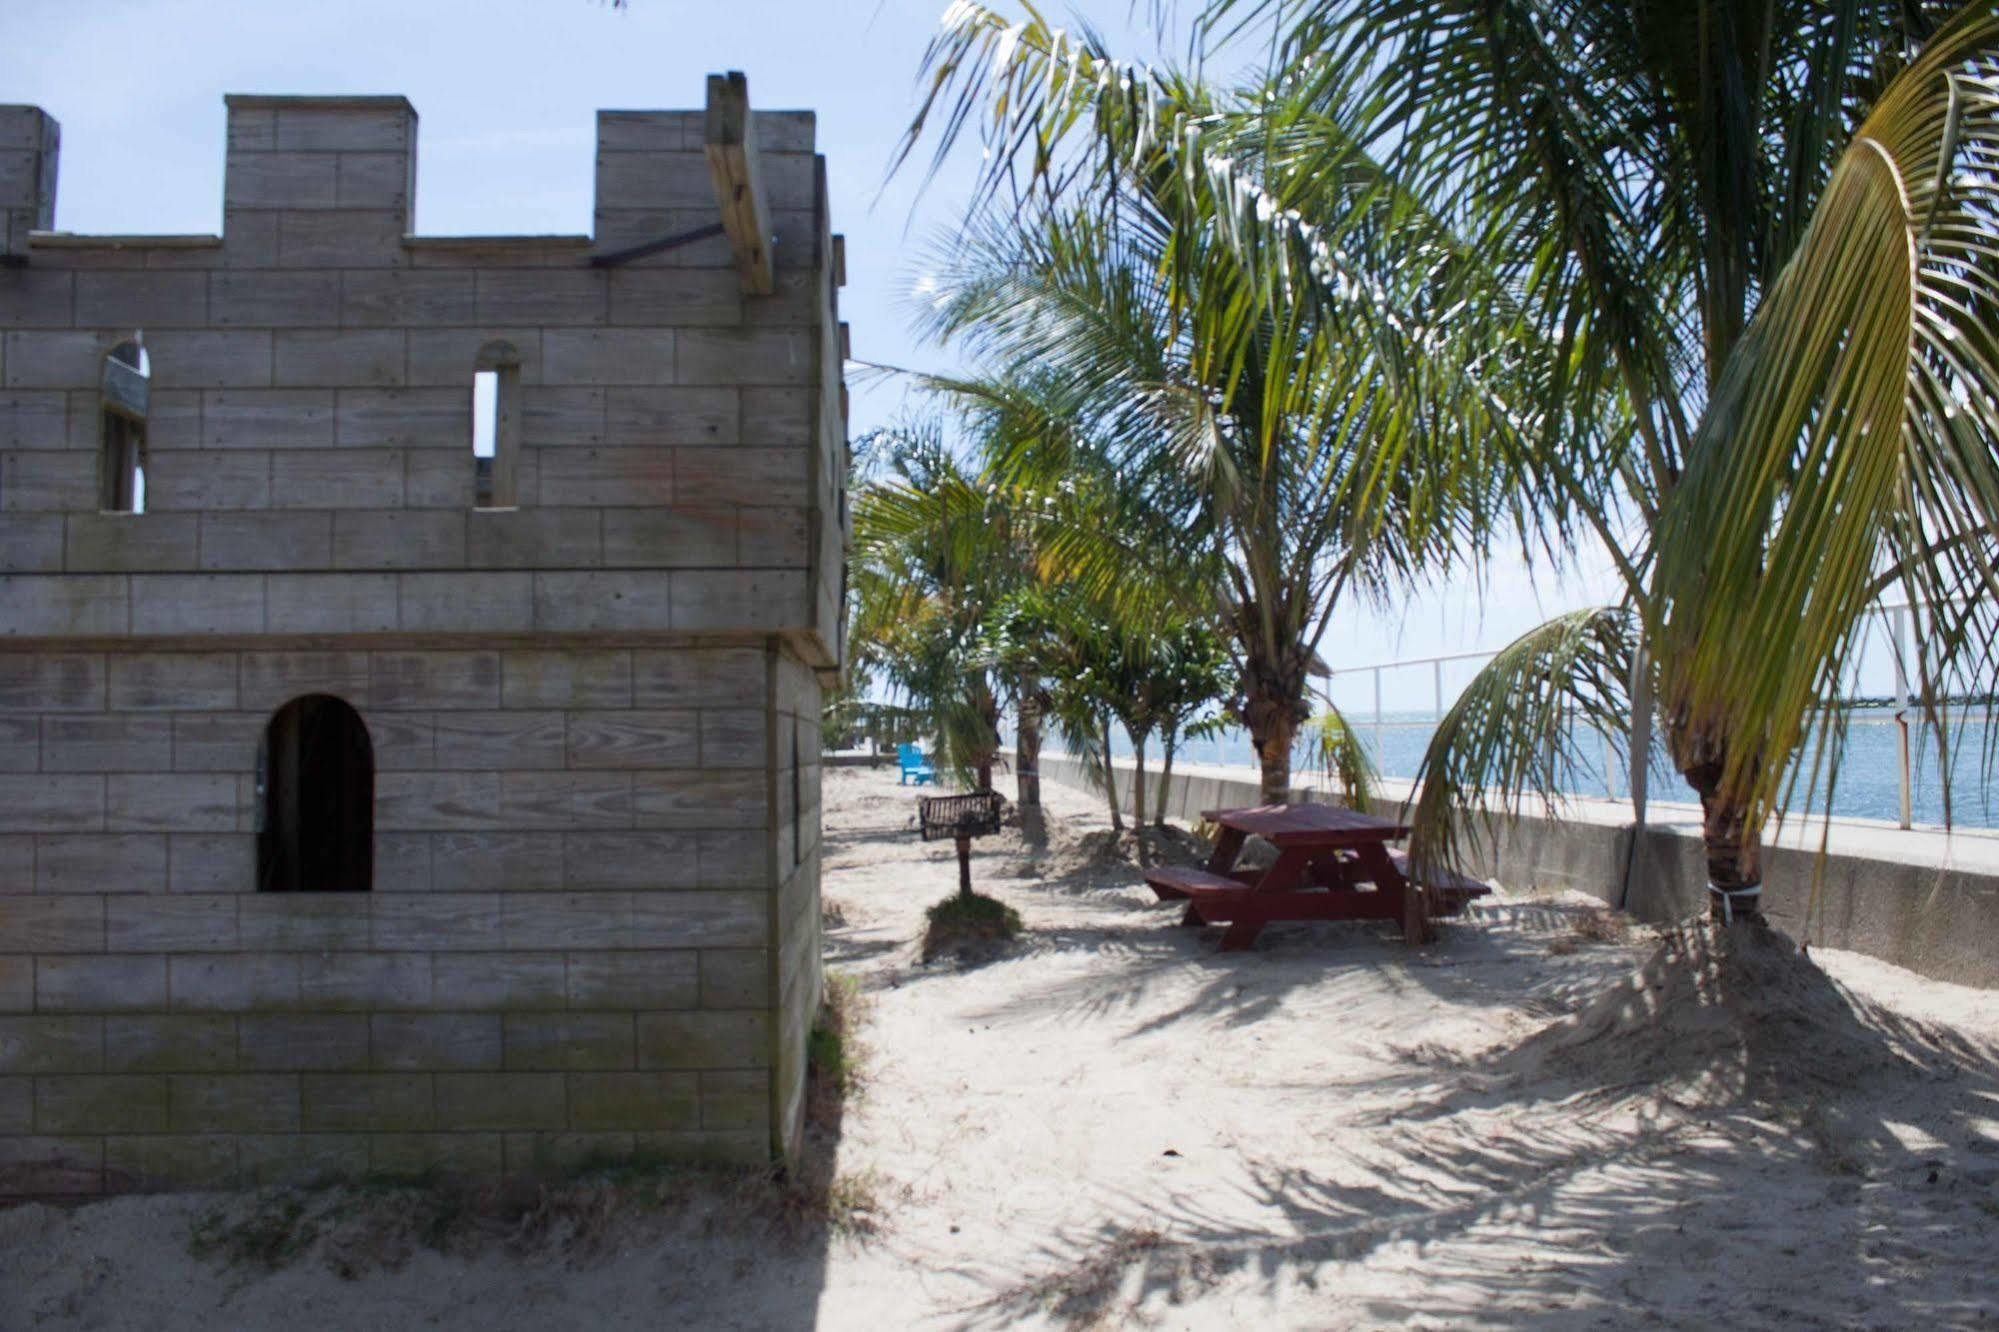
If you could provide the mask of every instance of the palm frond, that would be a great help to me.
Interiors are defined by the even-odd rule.
[[[1718,762],[1726,797],[1749,806],[1752,824],[1787,801],[1790,757],[1811,741],[1837,749],[1840,733],[1820,704],[1839,695],[1884,567],[1911,600],[1931,605],[1918,673],[1932,682],[1989,672],[1994,662],[1995,532],[1999,532],[1999,12],[1977,4],[1952,21],[1883,91],[1837,164],[1809,226],[1720,377],[1676,498],[1661,521],[1656,624],[1667,704],[1683,721],[1682,760]],[[1942,741],[1948,722],[1933,694],[1925,714]]]
[[[1622,735],[1628,731],[1630,662],[1635,626],[1631,613],[1621,606],[1571,612],[1536,627],[1504,648],[1474,677],[1438,724],[1418,770],[1412,815],[1411,859],[1418,871],[1433,868],[1475,873],[1494,844],[1499,820],[1519,813],[1531,796],[1550,806],[1580,776],[1591,772],[1604,735]]]
[[[1380,775],[1375,762],[1357,731],[1337,708],[1325,701],[1322,710],[1307,723],[1306,738],[1320,775],[1334,787],[1347,807],[1367,812],[1380,795]]]

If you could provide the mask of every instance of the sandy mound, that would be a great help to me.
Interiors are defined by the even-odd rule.
[[[1170,826],[1113,832],[1107,829],[1055,837],[1039,868],[1045,876],[1060,881],[1101,879],[1129,884],[1139,869],[1159,865],[1204,866],[1212,849],[1207,841],[1184,829]]]
[[[1740,1101],[1779,1104],[1868,1083],[1879,1077],[1936,1076],[1948,1069],[1953,1038],[1943,1030],[1892,1013],[1839,985],[1782,934],[1768,929],[1718,928],[1703,920],[1664,932],[1654,954],[1635,972],[1566,1020],[1547,1028],[1494,1060],[1491,1069],[1507,1080],[1551,1078],[1607,1092],[1651,1088],[1677,1102],[1712,1105]]]

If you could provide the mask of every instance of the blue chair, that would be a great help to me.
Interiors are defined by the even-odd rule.
[[[934,766],[921,752],[916,744],[906,742],[898,745],[898,758],[900,770],[900,784],[907,785],[913,780],[916,785],[935,784],[936,776]]]

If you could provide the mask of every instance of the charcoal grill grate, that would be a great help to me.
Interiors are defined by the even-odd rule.
[[[922,841],[977,837],[999,832],[1003,799],[997,792],[984,791],[966,794],[918,798]]]

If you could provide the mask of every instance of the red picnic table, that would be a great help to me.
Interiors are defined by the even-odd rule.
[[[1222,830],[1206,869],[1168,867],[1149,870],[1144,877],[1160,899],[1187,902],[1182,925],[1229,924],[1220,944],[1224,952],[1249,948],[1264,925],[1273,921],[1381,919],[1400,920],[1406,940],[1415,944],[1432,939],[1431,918],[1459,914],[1470,899],[1490,893],[1488,886],[1455,874],[1431,874],[1420,884],[1410,880],[1406,855],[1390,851],[1388,843],[1408,837],[1409,827],[1346,808],[1312,803],[1207,811],[1202,816]],[[1268,869],[1238,868],[1236,862],[1249,836],[1260,836],[1278,848],[1277,860]]]

